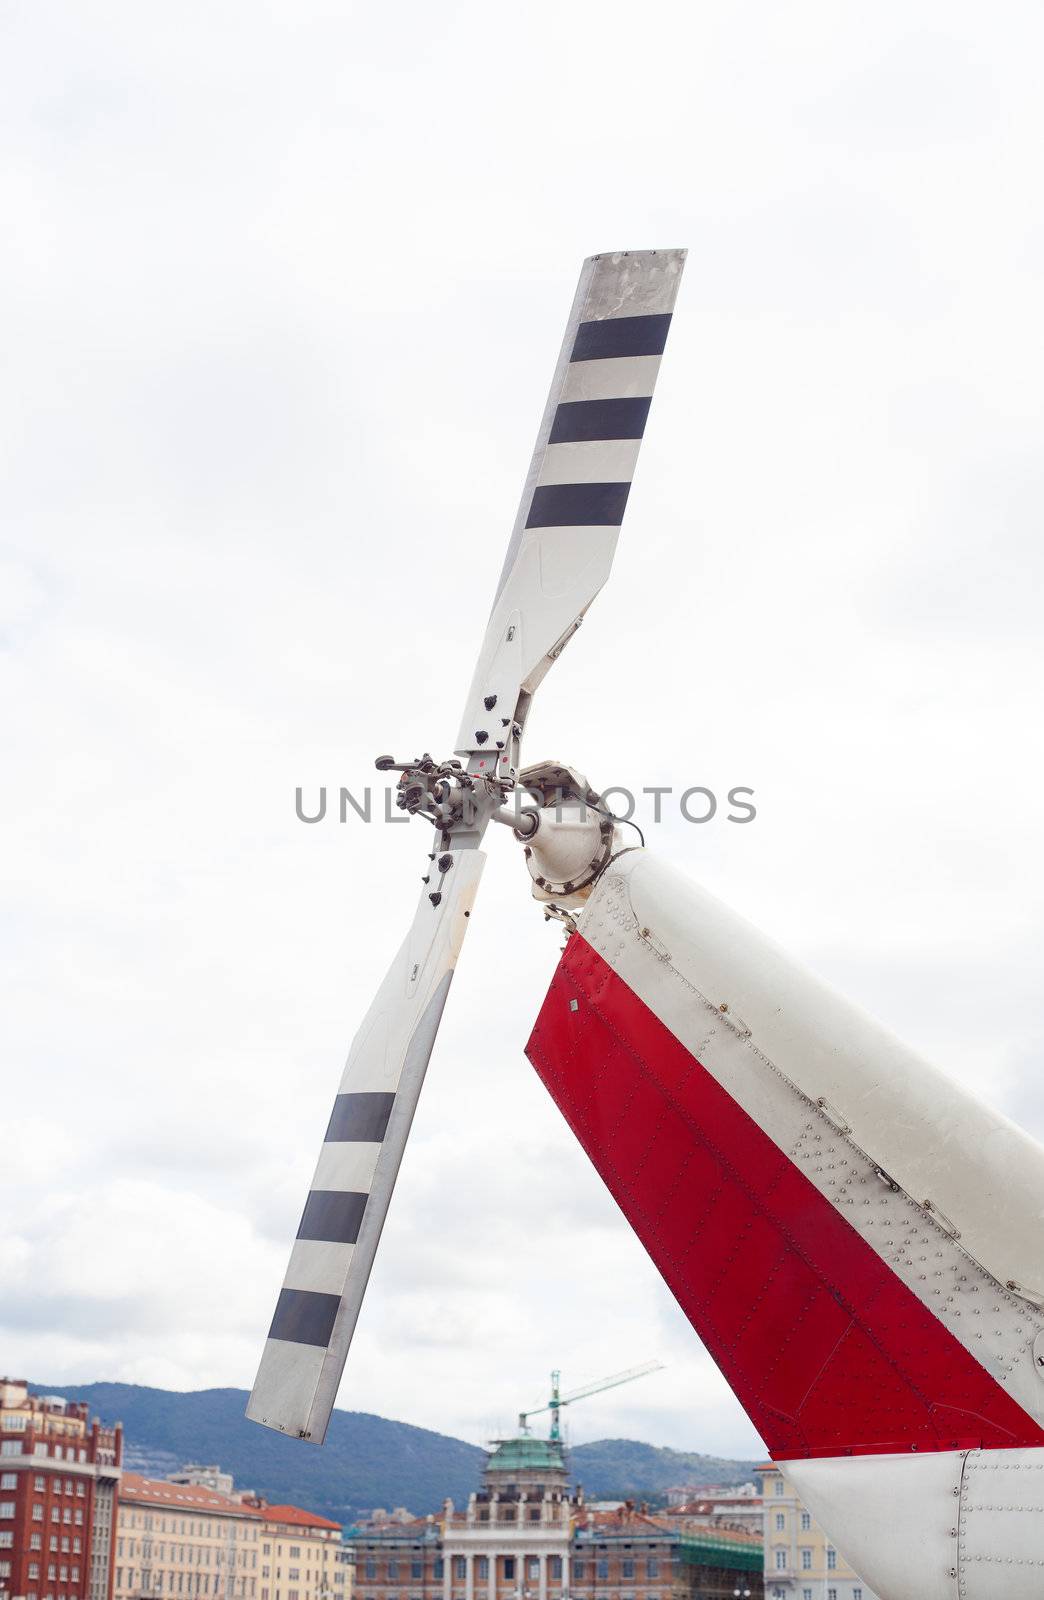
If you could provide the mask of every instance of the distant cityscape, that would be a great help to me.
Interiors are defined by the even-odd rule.
[[[32,1392],[24,1379],[0,1379],[0,1600],[326,1600],[747,1600],[877,1600],[830,1545],[777,1469],[767,1463],[742,1485],[678,1484],[651,1501],[589,1499],[572,1483],[563,1442],[524,1431],[492,1446],[465,1506],[446,1496],[436,1508],[374,1508],[347,1525],[296,1504],[271,1503],[262,1490],[240,1486],[218,1465],[190,1464],[157,1478],[126,1469],[123,1427],[103,1424],[85,1402]]]

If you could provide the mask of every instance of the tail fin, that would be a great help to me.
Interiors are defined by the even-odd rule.
[[[968,1095],[798,968],[746,924],[641,850],[622,856],[600,879],[563,956],[529,1042],[529,1057],[775,1458],[1044,1444],[1044,1314],[1026,1284],[1044,1281],[1039,1242],[1044,1190],[1044,1152],[1018,1129]]]

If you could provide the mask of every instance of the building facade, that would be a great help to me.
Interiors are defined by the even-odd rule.
[[[586,1507],[581,1492],[571,1492],[561,1443],[527,1436],[501,1442],[488,1457],[481,1486],[459,1513],[448,1500],[439,1519],[432,1515],[406,1524],[354,1530],[350,1536],[356,1600],[669,1600],[680,1591],[690,1600],[731,1600],[736,1593],[762,1595],[762,1561],[760,1536],[715,1530],[686,1533],[629,1505],[607,1513]]]
[[[294,1506],[270,1505],[257,1501],[263,1520],[259,1600],[347,1600],[350,1592],[350,1571],[342,1544],[341,1525]]]
[[[782,1472],[775,1466],[762,1467],[764,1532],[764,1579],[766,1600],[878,1600],[876,1593],[853,1572],[800,1501]]]
[[[682,1530],[692,1527],[705,1526],[746,1530],[755,1533],[760,1541],[763,1525],[763,1503],[760,1485],[752,1483],[721,1489],[704,1489],[686,1502],[671,1505],[667,1513],[672,1523]]]
[[[271,1505],[248,1491],[235,1491],[232,1478],[216,1466],[191,1465],[161,1481],[126,1473],[122,1484],[117,1527],[114,1600],[278,1600],[348,1600],[350,1571],[344,1558],[340,1525],[291,1505]]]
[[[64,1401],[61,1397],[31,1395],[24,1380],[0,1379],[0,1600],[111,1600],[112,1592],[117,1490],[121,1474],[122,1436],[120,1428],[105,1429],[84,1404]]]
[[[121,1485],[117,1522],[114,1600],[188,1600],[258,1600],[259,1554],[263,1521],[259,1510],[230,1495],[193,1483],[151,1479],[126,1472]]]
[[[626,1506],[619,1511],[587,1519],[574,1535],[570,1600],[714,1600],[763,1596],[762,1570],[763,1562],[760,1533],[694,1523],[678,1528],[674,1517],[661,1517]]]

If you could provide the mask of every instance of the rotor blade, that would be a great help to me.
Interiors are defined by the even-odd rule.
[[[587,259],[583,268],[458,737],[457,754],[476,757],[478,766],[510,763],[510,754],[496,755],[498,745],[511,746],[503,731],[524,720],[530,697],[608,577],[686,255],[684,250],[611,253]]]
[[[479,850],[445,851],[421,897],[412,925],[352,1044],[247,1410],[247,1417],[279,1431],[318,1443],[323,1440],[359,1312],[485,858]]]

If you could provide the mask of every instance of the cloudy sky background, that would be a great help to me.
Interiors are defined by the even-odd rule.
[[[106,1378],[184,1388],[250,1384],[347,1044],[411,913],[427,839],[420,828],[297,823],[293,789],[367,785],[378,751],[450,750],[582,256],[602,249],[688,245],[689,263],[613,579],[536,702],[526,754],[565,757],[598,783],[753,786],[756,824],[690,826],[671,812],[649,840],[961,1079],[1044,1135],[1040,796],[1044,190],[1043,16],[1032,3],[557,5],[10,3],[0,13],[0,292],[5,313],[0,611],[4,783],[0,1368],[57,1383]],[[497,836],[339,1402],[481,1440],[542,1398],[552,1365],[570,1386],[658,1354],[670,1370],[576,1408],[572,1431],[746,1454],[758,1441],[521,1055],[560,942],[529,901],[521,855]]]

